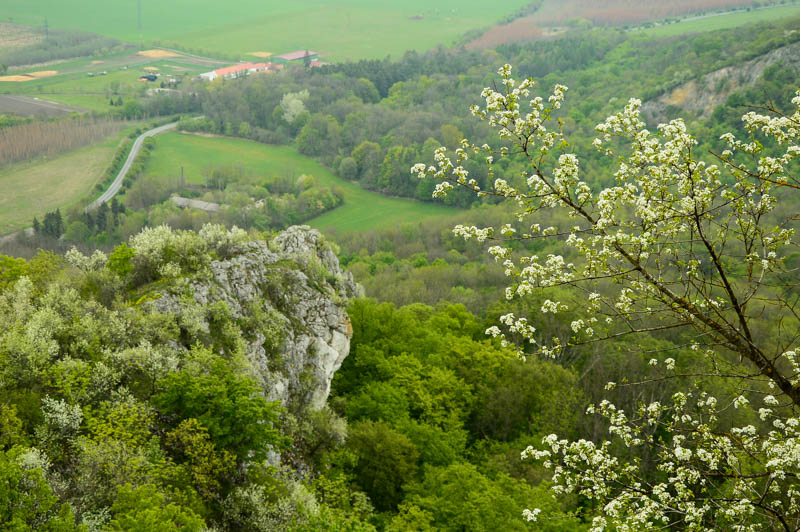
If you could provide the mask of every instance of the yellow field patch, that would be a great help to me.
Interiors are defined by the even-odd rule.
[[[40,71],[27,73],[26,75],[35,78],[41,78],[53,76],[58,74],[58,71],[54,70],[49,70],[45,71]]]
[[[267,58],[271,57],[272,53],[270,52],[252,52],[246,55],[249,55],[254,56],[262,58]]]
[[[105,61],[99,60],[94,60],[90,62],[92,63],[90,64],[100,64],[104,62]]]
[[[682,106],[686,101],[689,95],[689,84],[685,85],[687,86],[678,87],[672,91],[668,98],[667,103],[670,105],[678,106]],[[692,80],[691,85],[695,82]]]
[[[4,76],[0,77],[0,82],[23,82],[32,80],[36,78],[30,76],[24,75],[11,75],[9,76]]]
[[[138,52],[138,55],[140,55],[151,58],[155,58],[176,57],[180,55],[178,54],[164,50],[152,49]]]
[[[152,67],[148,66],[149,67],[143,67],[144,70],[152,71],[156,71],[160,70],[156,67]]]

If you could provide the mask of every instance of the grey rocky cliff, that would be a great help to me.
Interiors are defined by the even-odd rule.
[[[800,68],[800,41],[776,49],[739,65],[725,67],[709,73],[697,79],[686,82],[657,98],[646,102],[642,106],[642,114],[650,125],[667,122],[667,107],[674,106],[695,114],[700,118],[708,118],[717,106],[724,103],[733,92],[753,85],[762,74],[766,68],[774,64],[779,64],[784,67]]]
[[[323,407],[330,392],[331,380],[349,351],[352,328],[345,309],[347,299],[359,295],[360,287],[354,282],[351,273],[342,271],[336,256],[319,232],[306,226],[292,226],[269,242],[251,241],[240,245],[230,258],[210,262],[210,275],[190,279],[186,292],[195,300],[187,304],[186,298],[174,293],[163,294],[152,303],[158,311],[178,315],[189,312],[194,304],[204,307],[220,302],[225,303],[235,319],[247,322],[255,312],[262,317],[259,323],[265,324],[250,331],[246,354],[256,376],[261,382],[269,399],[315,409]]]

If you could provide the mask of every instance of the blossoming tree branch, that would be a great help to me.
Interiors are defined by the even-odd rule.
[[[696,379],[665,402],[641,401],[636,411],[624,412],[608,401],[589,406],[588,413],[604,417],[615,442],[570,441],[551,435],[522,451],[523,458],[537,459],[553,471],[554,492],[579,494],[601,508],[592,519],[592,530],[666,528],[755,530],[800,528],[800,379],[797,274],[786,265],[786,256],[796,249],[793,225],[797,218],[778,201],[800,187],[797,170],[800,151],[800,90],[792,101],[793,115],[768,107],[742,116],[747,138],[722,135],[726,148],[719,153],[697,153],[698,142],[679,118],[650,131],[640,116],[641,101],[634,99],[598,126],[594,147],[614,162],[614,185],[600,190],[582,176],[580,161],[570,148],[557,115],[568,88],[557,84],[547,98],[532,95],[534,80],[514,81],[510,65],[502,67],[500,89],[483,89],[483,106],[472,106],[471,113],[496,129],[503,144],[477,146],[464,139],[452,159],[442,147],[435,152],[435,165],[416,164],[411,173],[438,180],[433,196],[442,197],[455,187],[464,187],[477,194],[503,197],[516,203],[516,219],[500,227],[456,226],[453,231],[467,239],[493,242],[488,251],[506,268],[508,300],[570,286],[586,301],[576,309],[569,301],[545,299],[539,312],[573,315],[572,336],[548,338],[524,317],[508,313],[486,332],[509,344],[512,337],[524,339],[520,350],[554,358],[571,345],[618,339],[633,334],[677,330],[690,339],[686,347],[703,355],[708,369],[703,375],[683,373],[674,358],[654,354],[651,379]],[[491,181],[495,159],[525,157],[527,171],[520,181],[497,179],[484,191],[462,166],[470,157],[484,158]],[[562,255],[521,255],[513,250],[516,241],[541,238],[560,239],[574,261]],[[713,397],[696,384],[700,377],[732,379],[734,394],[725,398]],[[542,226],[548,210],[564,212],[573,220],[568,226]],[[644,474],[639,456],[646,452],[656,457],[656,474]],[[734,425],[720,421],[732,409],[742,414]],[[548,518],[536,508],[523,511],[528,520]],[[609,383],[607,389],[640,383]],[[615,454],[613,448],[628,448],[624,456]]]

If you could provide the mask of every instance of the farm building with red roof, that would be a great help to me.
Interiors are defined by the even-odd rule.
[[[214,70],[200,75],[200,78],[208,81],[212,81],[219,77],[226,79],[231,79],[241,77],[250,73],[268,71],[270,65],[266,63],[256,63],[246,62]]]

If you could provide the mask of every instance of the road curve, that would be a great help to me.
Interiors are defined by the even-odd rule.
[[[104,202],[110,201],[119,190],[125,177],[142,146],[144,139],[172,129],[176,128],[178,122],[173,122],[147,131],[143,133],[136,139],[126,160],[123,166],[114,180],[105,192],[93,202],[87,206],[86,210],[94,209]]]

